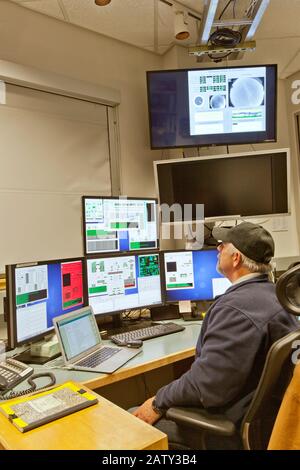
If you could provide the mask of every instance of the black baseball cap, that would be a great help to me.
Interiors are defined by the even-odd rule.
[[[219,227],[215,227],[212,232],[214,238],[223,242],[231,243],[243,254],[250,259],[259,263],[268,264],[274,255],[274,241],[270,233],[261,226],[259,225],[248,222],[244,222],[231,228]]]

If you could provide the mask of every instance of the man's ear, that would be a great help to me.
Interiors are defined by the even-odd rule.
[[[242,262],[242,258],[240,253],[239,252],[235,252],[232,256],[233,256],[233,265],[235,268],[239,267],[239,266]]]

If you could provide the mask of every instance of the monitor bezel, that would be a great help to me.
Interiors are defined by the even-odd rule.
[[[288,216],[291,215],[291,202],[290,185],[291,179],[290,168],[291,170],[290,152],[290,148],[283,148],[277,149],[270,150],[262,150],[258,151],[223,154],[201,156],[199,157],[191,157],[175,159],[153,161],[154,171],[154,176],[156,193],[158,197],[159,208],[161,204],[158,177],[158,168],[160,165],[177,163],[184,164],[189,162],[198,161],[227,158],[236,158],[249,156],[251,158],[252,156],[274,154],[286,153],[287,173],[287,212],[282,213],[260,214],[245,216],[239,214],[209,217],[204,217],[204,221],[211,222],[227,220],[241,220],[254,219],[267,218]],[[181,222],[169,222],[169,224],[173,225],[177,223],[204,223],[202,220],[185,220]]]
[[[239,145],[263,143],[270,143],[277,142],[277,119],[278,97],[278,68],[277,64],[258,64],[256,65],[248,65],[215,67],[172,69],[152,70],[146,71],[147,93],[148,115],[150,146],[151,150],[160,150],[176,148],[196,148],[207,147],[226,146]],[[270,139],[260,139],[250,140],[245,138],[245,140],[240,140],[237,142],[233,141],[213,143],[199,143],[164,146],[153,146],[152,129],[152,121],[150,103],[150,75],[153,74],[166,73],[185,72],[201,70],[202,71],[214,69],[214,70],[218,69],[223,70],[243,68],[257,68],[259,67],[273,68],[275,76],[274,91],[274,138]],[[233,134],[224,134],[229,136]],[[246,132],[241,134],[247,134]]]
[[[85,270],[87,291],[88,301],[89,303],[89,288],[88,269],[87,265],[88,261],[93,259],[110,258],[134,256],[158,255],[160,270],[160,278],[161,298],[161,302],[154,304],[148,304],[142,305],[128,309],[128,308],[110,311],[106,313],[97,313],[93,306],[95,317],[99,319],[103,317],[121,314],[126,311],[135,310],[145,309],[146,308],[151,309],[151,307],[159,307],[164,305],[164,289],[162,279],[161,252],[152,250],[152,251],[145,252],[135,251],[118,253],[107,253],[104,255],[85,256]]]
[[[131,253],[135,251],[138,251],[143,253],[147,251],[159,251],[160,246],[159,233],[159,224],[158,201],[158,197],[126,197],[126,200],[155,201],[156,217],[156,227],[157,239],[156,241],[157,247],[152,249],[147,248],[138,250],[130,250],[110,251],[106,251],[92,252],[94,253],[87,252],[86,224],[85,203],[85,199],[113,199],[117,200],[121,199],[122,201],[122,196],[96,196],[98,195],[88,196],[84,195],[82,198],[82,220],[83,242],[83,251],[85,257],[91,257],[95,255],[109,254],[111,253],[118,254],[127,253]]]
[[[5,266],[7,284],[6,284],[8,304],[7,309],[7,320],[8,342],[9,349],[14,349],[14,348],[35,342],[44,338],[54,332],[54,326],[48,329],[43,332],[21,341],[18,341],[17,334],[17,317],[16,294],[15,272],[17,268],[28,267],[32,267],[42,265],[59,264],[71,262],[81,261],[82,265],[83,300],[83,304],[78,309],[88,306],[87,284],[84,257],[76,257],[72,258],[67,258],[51,260],[37,261],[11,264]]]
[[[163,267],[163,286],[165,297],[164,296],[164,301],[165,305],[178,303],[182,301],[178,300],[168,300],[167,297],[166,281],[165,272],[165,262],[164,264],[165,259],[164,257],[165,253],[197,252],[210,251],[218,251],[217,248],[218,244],[216,240],[216,246],[205,246],[201,249],[194,250],[190,249],[177,249],[163,250],[159,253],[161,253],[161,263]],[[191,302],[212,302],[216,299],[192,299]]]

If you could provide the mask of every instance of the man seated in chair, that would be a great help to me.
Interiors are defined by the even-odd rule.
[[[150,424],[154,424],[169,436],[170,448],[196,448],[195,431],[183,430],[173,422],[163,418],[165,411],[172,406],[192,406],[205,408],[210,412],[224,414],[237,425],[241,422],[257,386],[261,375],[267,353],[272,343],[300,327],[298,320],[283,309],[276,297],[275,286],[269,279],[271,268],[271,260],[274,255],[274,242],[270,233],[257,224],[244,222],[232,228],[214,228],[213,237],[220,242],[218,246],[218,270],[232,282],[226,293],[218,298],[207,312],[196,347],[196,357],[189,370],[178,379],[159,389],[155,397],[149,399],[133,412],[135,416]]]

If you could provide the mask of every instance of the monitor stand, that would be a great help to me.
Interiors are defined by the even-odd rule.
[[[31,344],[30,349],[22,352],[13,357],[22,362],[32,364],[37,364],[42,365],[55,358],[61,355],[61,353],[58,341],[55,335],[46,338],[38,342]]]
[[[117,315],[112,315],[112,321],[108,323],[97,324],[100,332],[101,338],[105,340],[110,338],[113,335],[121,333],[125,333],[131,331],[155,325],[151,320],[139,319],[134,320],[126,321],[122,318],[122,313]]]

